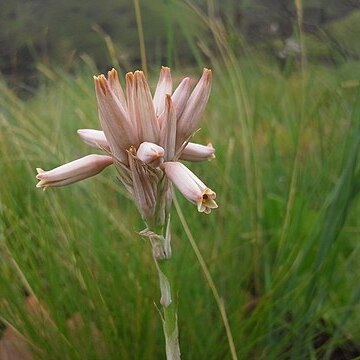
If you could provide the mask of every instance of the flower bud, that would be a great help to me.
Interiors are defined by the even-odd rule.
[[[145,142],[141,143],[136,153],[138,159],[145,163],[150,165],[154,167],[158,167],[163,161],[164,154],[164,150],[162,147],[152,143],[148,142]]]
[[[81,158],[60,166],[49,171],[45,171],[40,168],[36,169],[38,173],[36,177],[39,181],[36,187],[45,189],[48,187],[56,187],[68,185],[76,182],[96,175],[113,163],[112,157],[108,156],[92,154]]]
[[[181,154],[180,159],[195,162],[203,161],[208,160],[215,158],[215,149],[210,142],[207,146],[195,143],[193,143],[189,142],[184,149]]]
[[[81,139],[87,144],[92,147],[97,148],[109,150],[109,145],[107,140],[103,131],[90,129],[78,129],[77,132]]]

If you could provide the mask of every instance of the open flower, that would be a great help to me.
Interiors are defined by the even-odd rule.
[[[95,87],[101,130],[79,129],[78,134],[85,143],[93,147],[106,151],[108,156],[90,155],[49,171],[38,170],[38,187],[45,187],[67,185],[97,174],[108,165],[114,163],[118,171],[119,178],[130,193],[146,223],[151,224],[165,218],[164,212],[168,212],[171,201],[171,187],[169,179],[175,184],[188,200],[198,205],[198,211],[208,213],[217,206],[214,200],[216,194],[205,185],[189,170],[177,160],[201,161],[213,158],[215,150],[210,144],[206,146],[188,142],[196,131],[209,97],[211,86],[211,70],[204,69],[202,76],[192,91],[190,78],[184,78],[173,93],[173,85],[170,68],[162,67],[159,79],[153,98],[143,71],[126,73],[126,88],[124,92],[119,81],[117,72],[113,69],[108,72],[107,79],[104,75],[94,76]]]
[[[186,166],[179,162],[164,162],[163,167],[167,176],[176,186],[183,195],[190,201],[196,204],[199,212],[204,212],[208,214],[214,209],[218,207],[214,199],[216,198],[216,193],[206,186],[194,173],[189,170]]]

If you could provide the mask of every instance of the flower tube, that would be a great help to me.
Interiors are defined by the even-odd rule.
[[[214,200],[216,197],[216,193],[206,186],[194,173],[189,170],[186,166],[179,162],[166,162],[162,165],[167,176],[175,185],[184,196],[191,202],[197,205],[198,212],[203,212],[209,214],[211,210],[217,208],[218,206]]]

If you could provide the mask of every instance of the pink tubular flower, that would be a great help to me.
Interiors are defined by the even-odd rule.
[[[103,155],[89,155],[60,166],[50,171],[45,171],[40,168],[36,168],[38,173],[36,177],[39,181],[36,186],[45,189],[48,187],[57,187],[67,185],[96,175],[113,163],[112,157]]]
[[[210,210],[217,208],[218,206],[214,200],[216,197],[216,193],[209,188],[193,173],[189,170],[186,166],[179,162],[164,162],[163,167],[167,176],[176,186],[183,195],[190,201],[196,204],[199,212],[204,212],[208,214],[212,211]]]
[[[94,76],[96,97],[101,130],[79,129],[78,134],[83,141],[92,147],[105,151],[110,156],[91,155],[64,165],[50,171],[38,170],[38,187],[63,186],[93,176],[112,163],[116,166],[119,178],[131,195],[145,221],[149,225],[163,221],[171,203],[171,192],[170,179],[189,200],[197,204],[199,211],[208,213],[217,206],[214,200],[216,194],[204,185],[192,172],[176,161],[180,160],[201,161],[213,158],[215,150],[210,144],[206,146],[188,142],[197,129],[209,97],[211,86],[211,70],[204,69],[202,76],[192,91],[190,78],[184,78],[173,92],[173,83],[170,68],[162,67],[157,85],[153,97],[143,71],[130,72],[126,74],[126,90],[121,87],[116,70],[109,71],[106,78],[104,75]]]

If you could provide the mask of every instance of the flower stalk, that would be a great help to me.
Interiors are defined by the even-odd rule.
[[[166,227],[161,225],[157,226],[159,234],[148,229],[143,230],[140,235],[149,238],[152,248],[152,254],[159,278],[161,314],[165,344],[166,356],[167,360],[180,360],[181,357],[179,341],[179,335],[177,317],[177,306],[173,296],[173,283],[171,274],[170,261],[172,254],[171,247],[170,216],[169,214]]]
[[[171,287],[168,271],[168,264],[167,260],[161,260],[157,262],[157,266],[159,277],[161,293],[161,298],[170,298],[171,302],[168,304],[162,304],[163,315],[162,318],[163,326],[163,330],[165,338],[166,356],[167,360],[180,360],[181,356],[179,342],[179,337],[177,317],[177,308],[176,303],[172,300]]]

